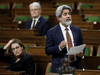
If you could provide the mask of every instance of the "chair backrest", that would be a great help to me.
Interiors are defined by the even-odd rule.
[[[46,69],[46,73],[50,73],[51,72],[51,68],[52,62],[49,62],[47,65]]]
[[[45,46],[39,46],[35,47],[28,47],[28,52],[32,55],[45,56],[47,56],[45,52]]]
[[[30,19],[32,17],[30,16],[16,16],[15,21],[23,21],[24,22]]]
[[[94,51],[93,47],[94,49],[93,45],[86,45],[85,50],[85,51],[84,55],[87,56],[93,56],[93,49]]]
[[[0,45],[0,48],[4,47],[4,45]]]
[[[100,45],[97,50],[97,56],[100,56]]]
[[[16,3],[18,4],[14,3],[13,8],[23,9],[21,8],[23,8],[23,4],[21,3]]]
[[[81,13],[81,8],[92,8],[93,4],[92,6],[92,3],[88,2],[90,3],[86,2],[88,3],[83,2],[79,2],[77,8],[78,10],[79,8],[79,15],[83,15]]]
[[[0,3],[0,9],[9,9],[10,7],[10,3]]]
[[[33,45],[25,45],[25,50],[29,51],[28,50],[28,47],[36,47],[36,44],[31,44]]]
[[[35,70],[34,75],[36,75],[37,69],[37,64],[35,62]]]
[[[89,22],[91,22],[95,21],[100,22],[100,16],[85,16],[85,19],[88,19],[85,21]]]
[[[100,45],[97,50],[97,56],[100,56]],[[98,65],[98,70],[100,70],[100,65]]]

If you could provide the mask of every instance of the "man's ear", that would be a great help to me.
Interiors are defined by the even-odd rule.
[[[58,20],[61,21],[61,17],[58,17]]]
[[[40,9],[40,13],[42,13],[42,9]]]

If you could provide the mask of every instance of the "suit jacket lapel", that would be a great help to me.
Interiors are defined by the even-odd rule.
[[[42,19],[42,17],[40,17],[37,22],[36,26],[33,28],[37,29],[40,24],[40,23]]]
[[[28,26],[30,30],[31,27],[32,21],[32,20],[31,18]]]
[[[74,41],[74,46],[76,46],[75,37],[76,37],[75,34],[74,28],[71,24],[70,27],[70,28],[72,32]]]
[[[58,25],[57,32],[59,39],[59,43],[60,45],[61,41],[65,40],[64,39],[62,31],[60,27],[60,25]],[[65,47],[63,51],[64,51],[65,55],[67,52],[67,48]]]
[[[58,26],[57,31],[60,42],[63,40],[64,40],[64,39],[61,29],[59,23]]]

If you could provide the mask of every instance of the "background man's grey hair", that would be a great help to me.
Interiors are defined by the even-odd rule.
[[[58,21],[59,21],[58,17],[62,17],[61,16],[63,9],[69,9],[70,12],[72,12],[71,6],[70,8],[68,5],[62,5],[58,7],[55,13]]]
[[[40,10],[41,6],[39,3],[40,2],[34,2],[29,5],[29,10],[31,5],[34,7],[36,4]]]

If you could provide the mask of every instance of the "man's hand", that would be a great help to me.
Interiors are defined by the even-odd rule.
[[[76,56],[81,57],[83,56],[83,52],[79,52],[81,53],[77,53]]]
[[[65,41],[61,41],[60,46],[61,50],[62,49],[67,45],[67,42]]]

